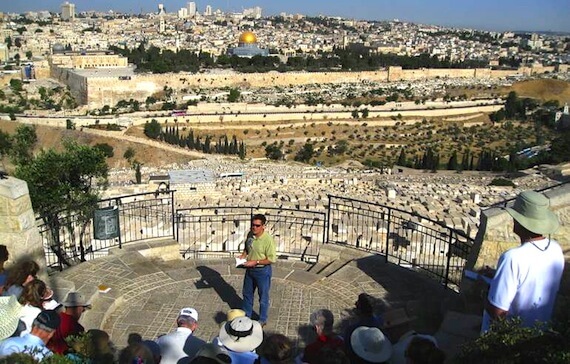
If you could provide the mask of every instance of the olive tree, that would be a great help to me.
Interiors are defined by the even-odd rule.
[[[83,236],[99,200],[99,192],[107,186],[108,167],[103,153],[97,148],[78,144],[72,141],[64,140],[62,153],[52,149],[44,150],[30,160],[17,166],[14,175],[27,182],[33,207],[36,213],[43,221],[51,233],[50,246],[63,264],[70,265],[70,260],[63,248],[64,244],[74,249],[78,248],[75,240],[84,241]],[[64,242],[60,240],[64,236],[69,237],[70,241]],[[61,233],[63,229],[68,229],[66,234]]]

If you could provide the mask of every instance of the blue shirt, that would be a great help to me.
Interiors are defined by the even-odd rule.
[[[40,361],[46,357],[50,357],[53,353],[46,347],[44,342],[38,337],[29,333],[19,337],[12,337],[0,342],[0,356],[7,356],[14,353],[24,353],[32,355],[36,360]]]

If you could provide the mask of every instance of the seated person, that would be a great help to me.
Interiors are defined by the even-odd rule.
[[[355,315],[355,322],[346,329],[344,333],[344,339],[347,344],[350,340],[350,336],[354,330],[358,327],[363,326],[374,327],[382,329],[384,323],[382,317],[374,314],[373,297],[365,293],[361,293],[355,303],[355,307],[354,311]]]
[[[231,362],[237,364],[252,364],[259,358],[255,351],[263,341],[263,331],[260,323],[256,321],[252,320],[248,317],[238,317],[228,321],[221,327],[218,338],[214,339],[214,343],[220,343],[227,351],[232,360]]]
[[[413,338],[408,346],[405,354],[408,364],[443,364],[445,361],[445,353],[437,347],[433,340],[423,337],[417,336]]]
[[[258,350],[259,357],[256,363],[263,364],[295,364],[294,355],[294,346],[290,339],[281,334],[272,334],[265,338]]]
[[[379,328],[362,326],[354,330],[350,338],[350,345],[347,349],[349,358],[351,364],[387,363],[392,354],[392,345],[389,340]]]
[[[306,363],[315,364],[320,363],[321,358],[320,353],[321,348],[326,347],[344,349],[344,340],[338,335],[333,332],[334,317],[331,311],[326,309],[321,309],[312,313],[310,317],[310,322],[314,329],[317,335],[316,341],[308,345],[305,349],[303,354],[302,361]]]

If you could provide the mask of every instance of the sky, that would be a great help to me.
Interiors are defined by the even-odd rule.
[[[211,5],[214,10],[219,8],[224,11],[240,11],[244,8],[259,6],[263,8],[263,15],[270,15],[282,13],[299,13],[313,16],[317,15],[340,16],[347,18],[374,20],[398,20],[417,23],[496,31],[520,30],[541,31],[570,32],[570,0],[389,0],[257,0],[197,0],[198,12],[203,12],[207,4]],[[156,11],[158,3],[163,3],[167,12],[174,12],[187,4],[185,0],[67,0],[75,4],[78,12],[91,10],[104,11],[113,10],[132,13]],[[28,11],[46,10],[60,12],[61,0],[0,0],[0,11],[21,13]]]

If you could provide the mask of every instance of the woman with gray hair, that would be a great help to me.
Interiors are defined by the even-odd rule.
[[[327,309],[319,309],[311,314],[310,318],[310,322],[314,329],[317,335],[317,339],[306,347],[304,351],[302,360],[303,362],[312,364],[321,362],[321,350],[326,347],[334,349],[340,349],[344,351],[344,341],[341,336],[338,335],[333,332],[334,317],[331,311]]]

